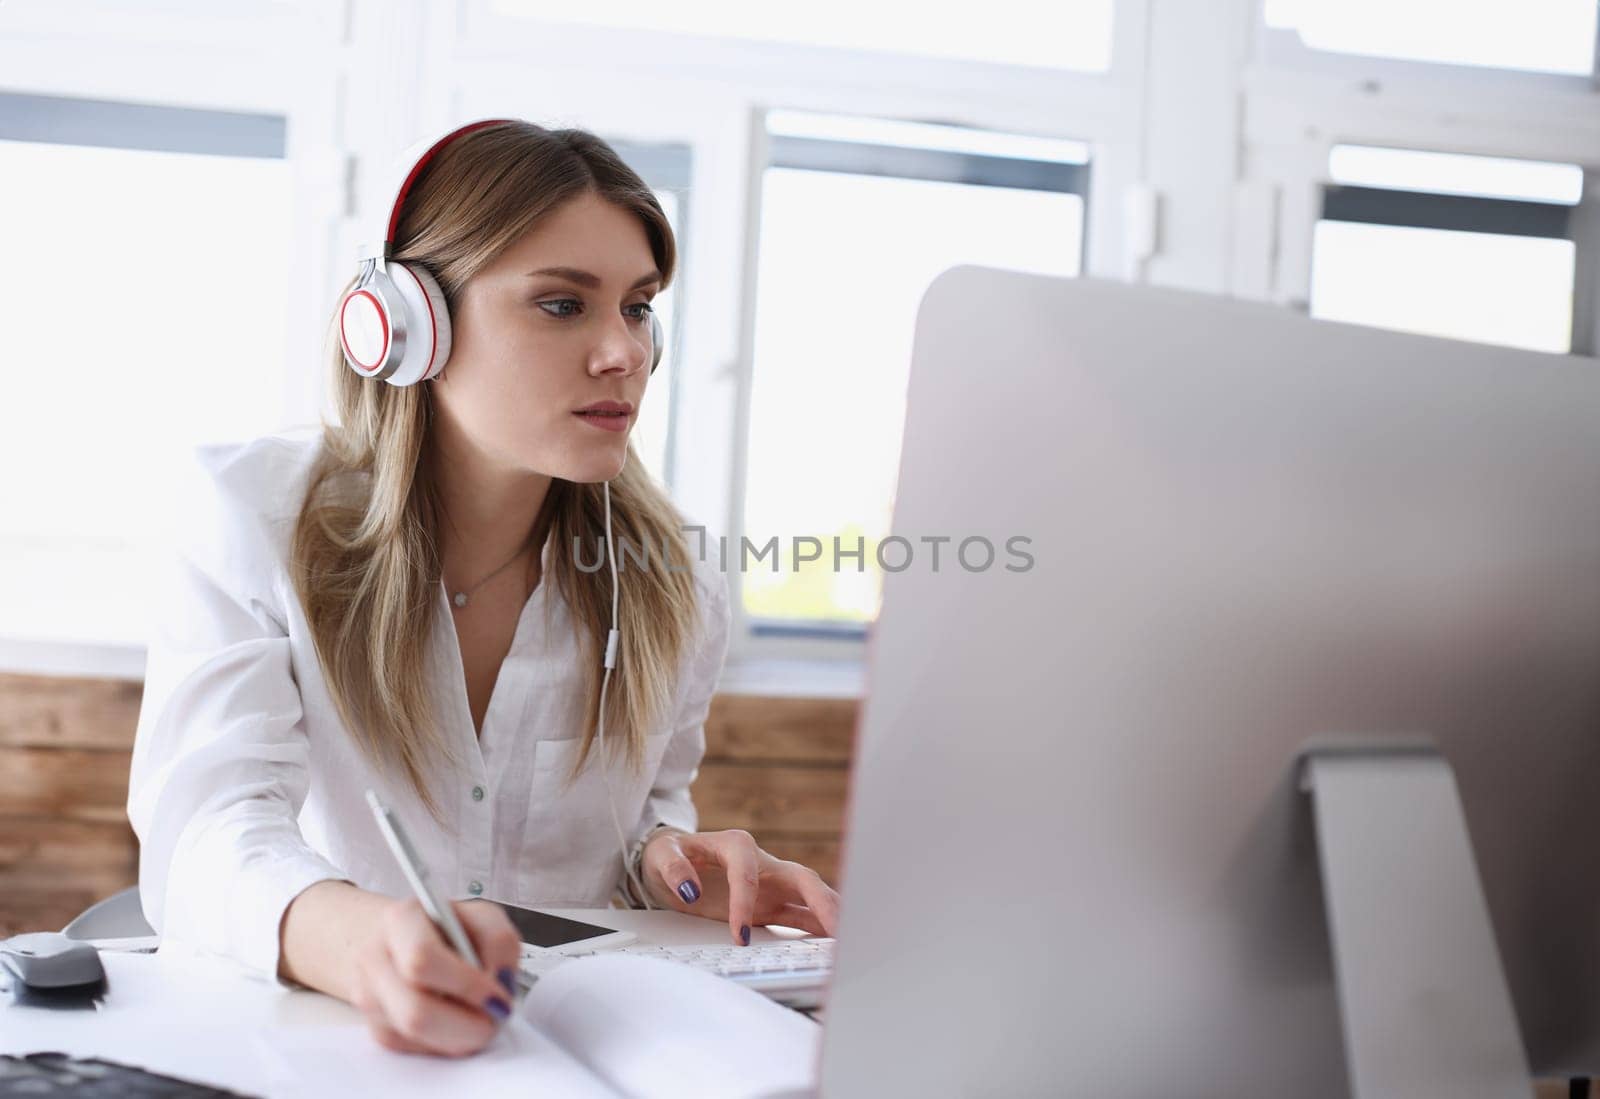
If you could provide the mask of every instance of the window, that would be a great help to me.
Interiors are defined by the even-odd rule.
[[[1296,29],[1304,43],[1313,49],[1388,58],[1582,75],[1588,75],[1593,67],[1596,36],[1596,5],[1593,0],[1483,0],[1469,4],[1456,0],[1265,0],[1264,17],[1268,26]]]
[[[1335,183],[1325,189],[1322,218],[1316,226],[1313,245],[1311,312],[1316,317],[1434,335],[1555,352],[1571,350],[1577,256],[1571,233],[1573,211],[1582,194],[1583,174],[1579,166],[1343,145],[1333,150],[1329,171]]]
[[[671,223],[678,250],[678,269],[672,285],[651,302],[667,339],[661,362],[649,381],[631,437],[636,453],[645,466],[665,484],[670,486],[674,476],[670,463],[673,414],[678,394],[675,348],[679,345],[679,329],[683,315],[679,291],[685,280],[684,266],[688,249],[688,195],[692,162],[690,147],[677,144],[644,144],[608,138],[608,143],[651,188]]]
[[[0,522],[7,576],[0,579],[1,632],[35,638],[140,642],[145,637],[144,571],[138,558],[160,500],[161,462],[201,442],[248,438],[283,426],[291,182],[284,156],[285,121],[281,117],[0,93],[0,178],[5,178],[7,202],[0,209],[0,239],[7,243],[0,288],[10,316],[5,430],[0,433],[0,465],[7,469]]]
[[[902,123],[774,111],[768,114],[769,157],[762,181],[753,368],[742,535],[757,550],[777,538],[779,554],[734,561],[741,547],[731,546],[728,558],[755,634],[856,636],[877,613],[882,579],[874,559],[877,542],[889,533],[916,310],[926,287],[940,272],[964,262],[1068,276],[1080,273],[1089,169],[1087,147],[1077,142]],[[825,549],[820,559],[796,565],[795,557],[813,552],[803,538],[816,538]],[[850,557],[834,569],[834,538],[844,553],[863,548],[861,567]]]
[[[1042,5],[1024,0],[999,0],[986,6],[978,19],[968,9],[865,4],[844,0],[816,0],[804,5],[753,4],[745,0],[709,0],[693,4],[666,5],[638,0],[617,0],[605,5],[577,5],[541,0],[491,0],[491,9],[498,14],[551,21],[734,38],[1091,71],[1106,71],[1110,63],[1114,0],[1076,0]]]

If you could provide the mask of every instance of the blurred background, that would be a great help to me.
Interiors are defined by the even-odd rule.
[[[738,551],[779,539],[782,562],[728,570],[737,617],[726,685],[852,698],[881,587],[873,546],[889,532],[915,308],[934,275],[960,262],[1170,286],[1273,303],[1319,317],[1576,355],[1594,355],[1600,297],[1600,139],[1595,0],[991,0],[980,9],[818,0],[800,6],[744,2],[570,4],[531,0],[0,0],[0,302],[4,302],[6,395],[0,403],[0,671],[140,678],[165,464],[191,446],[315,423],[324,405],[326,323],[391,158],[414,139],[470,118],[503,114],[599,132],[653,185],[677,229],[682,273],[657,305],[671,340],[635,437],[641,456],[688,514]],[[818,538],[821,560],[792,569],[792,541]],[[832,544],[864,553],[834,570]]]

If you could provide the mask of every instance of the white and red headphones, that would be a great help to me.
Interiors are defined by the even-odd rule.
[[[444,369],[451,351],[451,326],[444,294],[437,281],[422,264],[397,262],[390,259],[404,202],[416,178],[437,152],[457,136],[511,119],[484,119],[459,126],[439,138],[421,141],[409,147],[400,159],[397,172],[400,181],[389,204],[378,211],[384,220],[360,249],[358,280],[343,296],[337,309],[340,340],[345,361],[357,374],[403,387],[434,378]],[[661,360],[665,343],[659,319],[651,312],[652,374]]]

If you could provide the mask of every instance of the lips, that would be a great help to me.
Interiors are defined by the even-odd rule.
[[[576,410],[577,414],[612,414],[626,416],[630,414],[633,410],[630,404],[612,401],[600,401]]]
[[[621,433],[627,431],[631,422],[631,417],[630,413],[599,411],[580,411],[572,414],[577,418],[593,427],[611,432]]]

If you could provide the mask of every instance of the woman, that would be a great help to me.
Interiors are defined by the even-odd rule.
[[[652,191],[598,137],[503,119],[460,128],[426,149],[399,187],[380,248],[393,282],[413,281],[411,313],[379,314],[372,262],[346,292],[335,320],[342,338],[332,358],[339,425],[200,452],[162,622],[152,639],[130,783],[129,814],[141,842],[140,890],[147,917],[160,931],[356,1004],[386,1047],[458,1055],[482,1049],[508,1011],[519,939],[499,907],[470,899],[453,902],[484,964],[478,971],[445,945],[409,892],[362,799],[370,787],[404,820],[441,893],[543,907],[604,906],[612,896],[726,921],[734,941],[748,944],[750,925],[772,922],[832,935],[839,898],[811,870],[763,852],[744,831],[699,833],[688,791],[704,749],[703,723],[728,644],[725,578],[689,551],[681,516],[634,458],[628,436],[659,354],[649,300],[674,277],[675,240]],[[596,571],[597,552],[611,529],[646,556]],[[616,577],[620,636],[614,671],[602,676]]]

